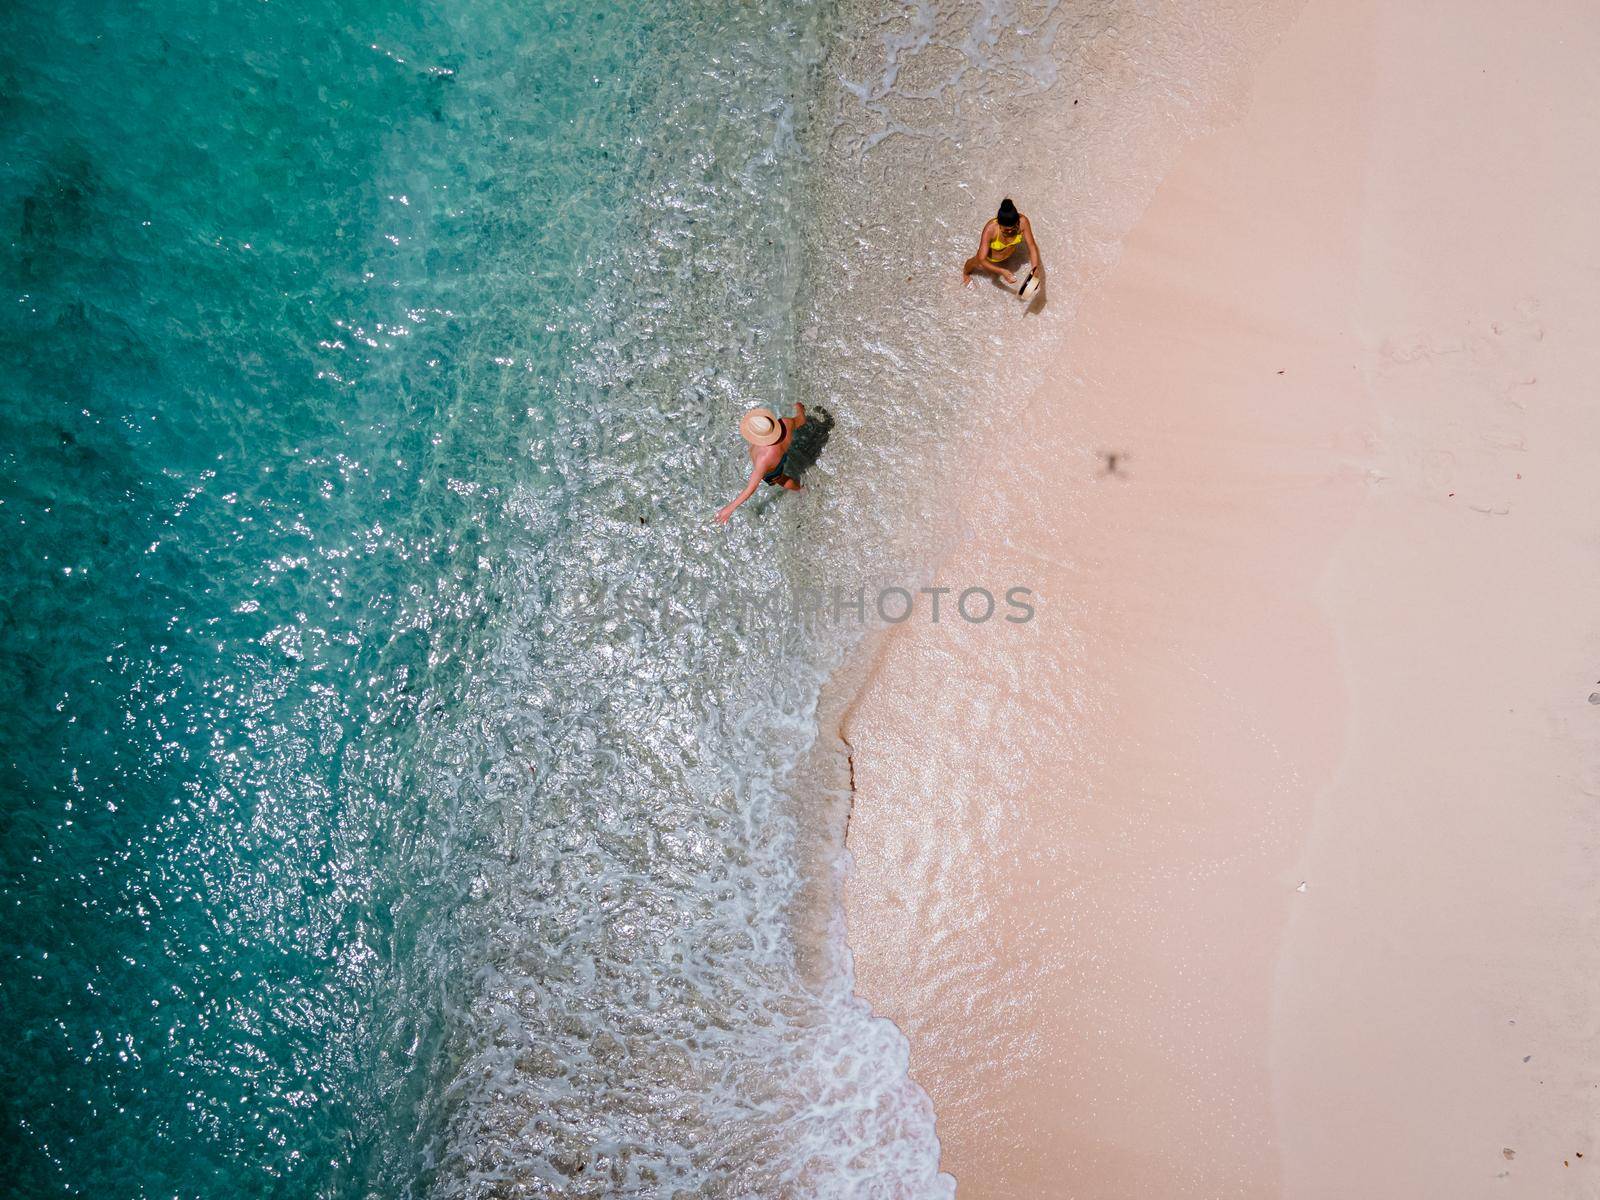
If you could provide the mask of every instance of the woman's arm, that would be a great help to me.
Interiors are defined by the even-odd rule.
[[[728,521],[735,510],[752,496],[758,488],[762,477],[762,472],[757,468],[752,473],[745,487],[735,499],[718,511],[715,518],[716,523],[724,524]]]
[[[1021,228],[1029,254],[1034,276],[1043,281],[1045,272],[1041,254],[1031,228],[1031,223],[1024,215],[1021,219]]]

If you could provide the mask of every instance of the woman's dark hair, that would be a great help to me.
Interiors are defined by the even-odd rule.
[[[1020,214],[1010,197],[1003,199],[999,207],[997,218],[1000,224],[1007,227],[1014,227],[1019,224]]]

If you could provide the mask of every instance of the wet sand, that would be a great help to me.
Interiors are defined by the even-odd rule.
[[[859,992],[909,1036],[912,1074],[934,1098],[943,1155],[963,1197],[1600,1196],[1600,884],[1592,833],[1600,813],[1600,621],[1600,405],[1597,109],[1600,14],[1569,0],[1517,12],[1480,1],[1387,8],[1313,0],[1260,67],[1246,115],[1186,149],[1017,422],[1017,438],[963,493],[969,536],[938,570],[939,586],[1033,587],[1039,616],[1023,626],[909,623],[893,632],[842,725],[856,768],[847,910]]]

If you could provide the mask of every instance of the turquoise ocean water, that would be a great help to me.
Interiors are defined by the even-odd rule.
[[[491,0],[101,3],[18,0],[0,16],[0,239],[4,725],[0,725],[1,1174],[12,1196],[177,1197],[887,1195],[936,1180],[930,1115],[906,1076],[899,1037],[840,989],[804,986],[783,915],[801,887],[777,778],[807,741],[814,690],[788,682],[808,653],[775,617],[707,624],[686,604],[619,610],[604,597],[643,580],[658,595],[779,582],[777,566],[705,522],[728,486],[726,427],[746,402],[788,400],[802,168],[795,117],[830,32],[828,7],[784,2],[564,6]]]

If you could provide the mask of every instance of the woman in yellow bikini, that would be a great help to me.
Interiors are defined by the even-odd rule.
[[[969,284],[975,270],[997,276],[1014,286],[1017,277],[1003,265],[1014,255],[1019,245],[1025,244],[1032,265],[1034,277],[1043,283],[1044,266],[1027,217],[1019,212],[1009,197],[1001,202],[996,218],[990,220],[983,229],[978,254],[966,261],[963,267],[963,282]]]

